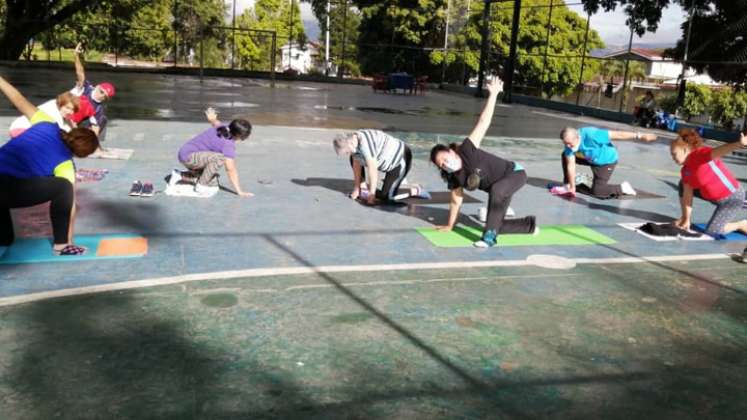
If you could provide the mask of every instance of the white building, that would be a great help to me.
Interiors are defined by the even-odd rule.
[[[287,44],[280,48],[281,54],[281,62],[278,71],[286,71],[290,69],[297,71],[300,74],[306,74],[316,69],[315,58],[318,53],[318,45],[309,41],[302,49],[297,43],[293,43],[291,47]]]
[[[667,83],[673,79],[676,80],[681,76],[683,64],[670,58],[664,58],[662,49],[632,48],[629,54],[627,49],[613,52],[604,56],[603,58],[624,60],[628,59],[637,61],[643,63],[646,68],[646,76],[648,80]],[[705,74],[698,74],[693,68],[688,68],[685,72],[686,79],[691,80],[699,84],[714,85],[719,84]]]

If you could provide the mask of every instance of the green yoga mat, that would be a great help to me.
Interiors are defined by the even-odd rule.
[[[587,245],[614,244],[614,240],[591,229],[582,225],[542,225],[538,235],[524,234],[504,234],[498,236],[498,246],[533,246],[562,245],[566,246]],[[457,226],[450,232],[440,232],[433,228],[425,227],[415,229],[435,246],[448,248],[465,247],[470,247],[481,238],[482,231],[474,228]]]

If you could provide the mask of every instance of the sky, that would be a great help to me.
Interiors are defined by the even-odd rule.
[[[620,6],[613,12],[606,12],[593,15],[591,19],[591,27],[598,32],[607,45],[627,45],[630,34],[624,23],[627,17]],[[679,5],[673,4],[663,11],[662,18],[656,33],[646,33],[642,38],[634,36],[634,43],[664,43],[675,44],[681,35],[681,23],[686,20],[686,14]],[[587,17],[582,7],[577,5],[572,5],[568,7],[585,17]],[[571,1],[575,4],[579,1]]]
[[[629,32],[624,24],[626,16],[619,6],[616,11],[596,14],[591,18],[591,25],[600,35],[607,45],[626,45],[629,39]],[[686,17],[680,6],[675,4],[664,10],[657,33],[647,33],[641,38],[636,36],[633,43],[641,43],[674,44],[680,38],[681,32],[680,26]],[[318,33],[318,25],[312,12],[310,3],[301,3],[301,15],[307,26],[307,31],[314,34]],[[255,0],[236,0],[238,15],[253,4]],[[570,8],[585,17],[582,6],[571,5]],[[228,4],[232,6],[233,0],[224,0]],[[569,3],[578,3],[577,0],[565,1]]]

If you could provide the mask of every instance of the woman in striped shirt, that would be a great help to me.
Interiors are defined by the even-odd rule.
[[[728,168],[721,162],[721,157],[743,147],[747,146],[747,135],[742,134],[739,141],[713,148],[704,145],[699,135],[693,130],[682,130],[678,138],[672,142],[670,149],[672,158],[677,164],[682,166],[681,174],[682,188],[680,200],[683,215],[674,224],[683,229],[690,229],[693,198],[697,192],[700,197],[713,203],[717,206],[706,227],[706,233],[716,237],[736,231],[740,231],[747,234],[747,220],[734,221],[742,209],[745,198],[745,192]]]
[[[379,202],[394,202],[398,189],[411,169],[412,153],[409,147],[402,141],[379,130],[364,129],[336,137],[333,142],[334,148],[338,155],[350,155],[350,161],[353,172],[353,187],[349,197],[356,199],[360,196],[371,206]],[[369,193],[366,197],[362,197],[361,188],[361,183],[365,178]],[[385,173],[382,189],[377,191],[379,171]]]

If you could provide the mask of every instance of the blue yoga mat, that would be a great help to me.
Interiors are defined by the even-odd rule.
[[[714,236],[715,240],[736,241],[747,241],[747,235],[740,232],[733,232],[726,235],[720,235]],[[694,230],[705,233],[706,224],[694,224],[690,227]]]
[[[53,254],[52,247],[52,243],[50,238],[24,238],[16,239],[12,245],[6,248],[0,247],[0,264],[21,264],[51,262],[67,262],[142,257],[142,255],[110,256],[97,256],[98,246],[102,239],[127,238],[136,238],[142,235],[124,234],[111,234],[107,235],[75,235],[75,244],[81,246],[88,248],[88,250],[84,255],[76,256],[58,256]]]

